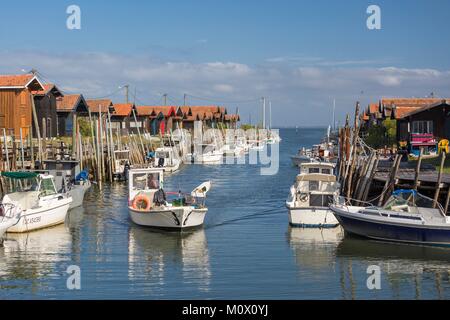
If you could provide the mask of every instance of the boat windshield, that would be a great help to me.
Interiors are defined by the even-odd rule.
[[[159,189],[160,187],[160,180],[159,173],[157,172],[155,173],[138,173],[133,175],[133,190],[140,190]]]
[[[46,178],[41,180],[40,189],[40,195],[43,196],[48,196],[53,195],[57,193],[55,187],[51,178]]]
[[[388,200],[382,209],[393,211],[406,212],[413,212],[412,208],[424,207],[425,208],[433,208],[433,200],[418,193],[414,190],[396,190]]]
[[[156,153],[156,157],[159,158],[169,158],[170,156],[169,157],[169,152],[165,151],[157,151]]]

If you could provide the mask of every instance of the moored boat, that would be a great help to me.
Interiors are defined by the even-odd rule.
[[[1,176],[12,180],[11,184],[14,188],[13,192],[5,194],[2,200],[2,206],[15,206],[19,217],[18,222],[7,229],[7,232],[18,233],[27,232],[52,226],[64,223],[67,213],[72,202],[72,198],[68,194],[58,193],[55,186],[53,176],[49,175],[38,174],[33,172],[2,172]]]
[[[44,161],[47,172],[54,177],[54,180],[56,188],[59,193],[68,193],[72,198],[72,202],[69,209],[73,209],[82,205],[86,191],[90,189],[91,185],[87,171],[80,171],[80,165],[79,161],[73,160],[47,160]]]
[[[286,202],[286,206],[289,212],[289,221],[292,226],[319,228],[332,228],[338,226],[339,223],[333,214],[329,207],[339,196],[340,184],[336,181],[336,177],[333,173],[334,165],[329,163],[302,163],[300,169],[300,173],[296,178],[296,182],[291,188],[289,196]]]
[[[361,207],[355,206],[348,206],[344,204],[335,204],[331,206],[332,211],[343,227],[346,232],[371,239],[425,245],[450,246],[450,218],[445,215],[442,208],[439,204],[434,205],[434,200],[420,194],[414,190],[396,190],[383,207],[374,206]]]
[[[158,168],[162,168],[166,172],[171,173],[176,171],[180,168],[181,161],[174,151],[175,150],[171,147],[160,147],[155,150],[155,163]]]
[[[205,204],[206,194],[211,187],[211,182],[206,182],[195,189],[189,195],[185,194],[176,193],[177,198],[171,201],[167,199],[166,193],[163,188],[163,170],[156,168],[150,168],[146,169],[133,169],[129,171],[129,213],[132,221],[137,224],[143,226],[175,230],[179,231],[190,228],[201,226],[208,210]]]

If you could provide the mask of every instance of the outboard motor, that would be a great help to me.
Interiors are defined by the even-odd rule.
[[[124,166],[124,170],[123,175],[124,175],[123,180],[128,180],[128,173],[130,169],[130,165],[128,161],[127,161]]]
[[[164,167],[165,162],[165,158],[159,158],[158,161],[158,167]]]

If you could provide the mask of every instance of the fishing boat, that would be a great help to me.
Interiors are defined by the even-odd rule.
[[[113,176],[115,180],[119,180],[122,181],[126,179],[127,177],[127,169],[130,165],[131,164],[130,157],[130,151],[128,150],[115,150],[114,153],[114,171]]]
[[[391,196],[384,206],[368,206],[364,207],[354,206],[348,206],[342,203],[332,205],[331,208],[334,214],[341,224],[346,232],[371,239],[425,245],[450,246],[450,218],[445,215],[443,209],[438,203],[434,206],[434,200],[420,194],[414,190],[398,190],[393,192]]]
[[[289,196],[286,202],[286,206],[289,212],[289,221],[292,226],[315,228],[332,228],[338,226],[339,222],[335,217],[329,207],[339,196],[340,184],[336,181],[336,177],[333,173],[334,165],[329,163],[303,163],[300,168],[300,174],[297,175],[295,184],[291,187]]]
[[[53,176],[57,191],[60,193],[68,193],[72,200],[69,209],[73,209],[82,205],[86,191],[90,189],[91,185],[87,171],[81,171],[79,161],[75,160],[45,160],[44,163],[45,164],[46,172]]]
[[[54,181],[53,175],[40,174],[33,172],[2,172],[1,177],[10,179],[13,191],[4,195],[2,202],[2,206],[12,206],[16,208],[19,219],[17,223],[7,229],[7,232],[18,233],[27,232],[52,226],[64,223],[67,213],[72,202],[72,198],[68,194],[58,193]]]
[[[158,168],[163,168],[165,172],[172,173],[178,170],[180,166],[181,162],[181,161],[177,156],[172,147],[160,147],[155,150],[155,163]]]
[[[208,210],[205,205],[206,195],[212,184],[208,181],[196,188],[189,194],[175,193],[176,198],[171,201],[168,198],[163,188],[163,170],[158,168],[149,168],[147,169],[131,169],[129,172],[129,212],[131,219],[135,224],[143,226],[181,231],[190,228],[198,227],[202,225],[206,214]]]
[[[307,149],[303,148],[299,150],[297,154],[291,157],[292,164],[299,167],[301,164],[306,163],[314,162],[316,160],[314,159],[313,158],[312,151],[311,149]]]

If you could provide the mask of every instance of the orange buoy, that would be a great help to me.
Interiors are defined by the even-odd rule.
[[[151,202],[149,198],[145,195],[139,195],[135,197],[132,204],[132,208],[137,210],[146,211],[150,210],[151,206]]]

